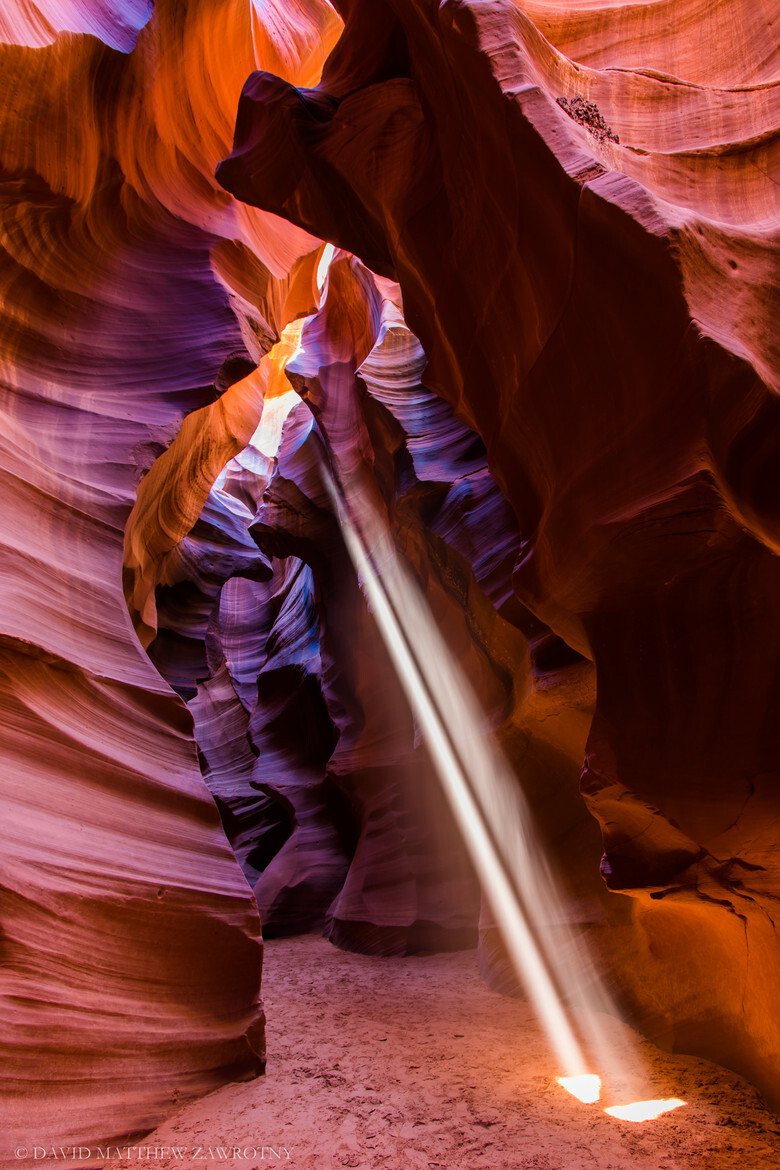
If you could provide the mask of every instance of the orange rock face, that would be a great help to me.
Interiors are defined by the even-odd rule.
[[[263,1068],[260,923],[248,878],[270,927],[280,933],[319,924],[341,945],[387,952],[466,943],[477,930],[477,890],[440,805],[426,794],[431,772],[347,564],[315,465],[324,434],[338,469],[364,475],[523,778],[543,835],[568,870],[571,918],[590,927],[625,1006],[650,1036],[740,1068],[776,1101],[780,1032],[776,1000],[780,751],[778,407],[778,43],[765,7],[748,0],[559,5],[551,0],[264,0],[10,1],[0,16],[0,279],[2,543],[2,1056],[8,1132],[20,1142],[85,1143],[149,1129],[177,1100]],[[284,430],[278,460],[247,445],[284,384],[284,365],[303,398]],[[488,978],[508,982],[497,932],[483,912],[481,953]],[[338,246],[323,289],[321,241]]]
[[[238,94],[247,73],[263,62],[297,81],[313,81],[339,23],[327,4],[304,5],[294,26],[280,6],[266,5],[264,17],[244,3],[95,4],[11,1],[0,16],[3,101],[0,110],[0,250],[2,378],[2,682],[2,1007],[3,1144],[76,1144],[147,1130],[181,1100],[239,1076],[257,1075],[264,1065],[260,926],[257,909],[200,774],[190,715],[149,662],[134,634],[122,586],[123,543],[139,477],[184,424],[204,458],[187,461],[178,445],[139,500],[128,541],[127,594],[152,625],[159,560],[195,521],[213,477],[254,431],[263,394],[240,381],[259,360],[290,313],[303,257],[319,246],[306,233],[238,205],[215,184],[213,169],[229,147]]]
[[[595,665],[598,697],[582,775],[582,796],[603,829],[605,883],[628,897],[608,901],[607,953],[624,998],[652,1035],[745,1069],[773,1095],[780,1040],[777,1015],[766,999],[779,958],[772,925],[777,886],[778,735],[777,500],[778,410],[776,242],[777,43],[760,8],[748,4],[669,7],[447,2],[436,6],[400,0],[370,8],[362,3],[339,4],[347,26],[316,91],[306,93],[262,72],[249,79],[240,102],[234,151],[217,173],[229,191],[336,242],[402,285],[406,318],[430,358],[424,378],[484,440],[491,469],[517,514],[520,538],[513,580],[516,597],[542,624]]]

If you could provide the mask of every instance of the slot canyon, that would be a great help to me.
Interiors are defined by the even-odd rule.
[[[1,469],[0,1166],[212,1166],[488,1167],[497,1170],[778,1170],[780,1145],[780,408],[780,18],[767,0],[6,0],[0,9],[0,329]],[[599,1028],[635,1078],[630,1099],[669,1099],[679,1107],[641,1125],[606,1113],[619,1099],[605,1068],[562,1068],[518,951],[536,952],[566,1015],[574,1011],[554,955],[568,953],[578,994],[597,996]],[[520,947],[473,839],[480,833],[523,914],[537,912]],[[599,1103],[568,1096],[557,1080],[572,1071],[604,1076]],[[445,754],[463,777],[467,814],[447,792]],[[517,789],[488,809],[494,772]],[[548,858],[559,900],[544,902]]]

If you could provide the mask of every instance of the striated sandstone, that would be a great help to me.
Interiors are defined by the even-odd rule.
[[[228,148],[236,102],[245,73],[263,61],[297,81],[313,79],[339,25],[326,5],[311,2],[299,27],[279,5],[265,5],[268,24],[250,6],[226,2],[203,4],[9,3],[0,18],[3,102],[0,108],[0,341],[2,356],[0,468],[2,777],[2,1109],[3,1159],[16,1144],[79,1144],[148,1130],[181,1099],[263,1069],[265,1048],[259,987],[262,951],[257,911],[199,770],[191,716],[152,666],[135,637],[122,587],[123,543],[139,480],[184,424],[216,458],[196,465],[167,463],[168,492],[157,492],[127,566],[129,588],[152,626],[159,561],[194,523],[221,464],[252,435],[262,396],[219,395],[255,367],[296,308],[299,286],[308,304],[314,238],[235,203],[214,183],[213,168]],[[202,407],[217,425],[221,447],[198,424]]]
[[[582,792],[604,835],[603,873],[610,888],[630,896],[613,902],[604,944],[614,979],[637,1019],[663,1042],[716,1057],[750,1073],[775,1100],[780,1022],[767,997],[780,957],[774,932],[780,756],[777,734],[777,492],[773,481],[779,443],[776,334],[778,201],[773,173],[777,123],[776,36],[760,6],[690,4],[670,23],[668,5],[587,6],[394,0],[369,6],[343,0],[344,32],[315,91],[301,91],[262,71],[249,77],[240,101],[233,154],[217,170],[226,189],[358,254],[374,271],[400,281],[406,318],[429,358],[424,378],[485,441],[489,466],[514,510],[521,533],[512,585],[522,605],[566,644],[595,663],[599,698],[585,753]],[[592,101],[619,142],[569,116],[556,99]]]
[[[463,945],[476,936],[479,899],[414,727],[349,567],[320,478],[323,437],[339,475],[358,478],[391,527],[527,789],[543,837],[566,870],[569,914],[597,939],[611,983],[647,1035],[740,1068],[777,1103],[778,829],[778,399],[778,40],[766,8],[749,0],[560,5],[549,0],[266,0],[10,1],[0,15],[0,279],[2,543],[2,989],[4,1130],[20,1142],[101,1142],[153,1126],[178,1100],[263,1068],[260,919],[277,935],[321,925],[340,946],[385,954]],[[290,378],[301,396],[274,451],[252,445]],[[496,986],[512,985],[488,908],[481,910],[482,969]],[[338,247],[325,279],[322,240]]]

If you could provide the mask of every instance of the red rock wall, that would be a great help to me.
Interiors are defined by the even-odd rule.
[[[777,1011],[778,619],[777,40],[763,7],[748,1],[605,5],[499,0],[339,0],[346,31],[326,0],[101,3],[11,0],[0,15],[0,278],[2,545],[2,981],[4,1128],[20,1141],[90,1142],[149,1128],[180,1099],[261,1067],[260,946],[256,909],[200,776],[192,718],[150,663],[135,634],[193,707],[203,766],[237,853],[278,931],[328,917],[333,938],[366,949],[415,949],[421,922],[465,939],[475,924],[473,884],[428,809],[407,800],[426,769],[408,717],[386,696],[393,683],[346,569],[301,444],[290,434],[286,463],[254,471],[254,545],[232,502],[210,491],[221,466],[245,446],[281,371],[266,354],[289,321],[317,307],[314,273],[323,238],[353,253],[333,265],[326,304],[309,321],[308,392],[340,460],[369,469],[379,500],[523,777],[546,839],[568,866],[571,917],[590,926],[625,1004],[649,1035],[741,1068],[775,1100],[780,1033]],[[417,401],[398,395],[380,328],[394,294],[387,277],[400,281],[405,317],[429,360]],[[494,929],[483,920],[483,961],[491,980],[507,979]],[[298,734],[307,700],[326,733],[315,752]],[[481,436],[487,464],[459,465],[465,427]],[[345,840],[330,798],[336,789],[352,803],[355,836]],[[438,417],[430,389],[455,413]]]
[[[156,4],[40,4],[11,0],[0,15],[0,281],[2,544],[0,660],[2,896],[0,900],[3,1146],[87,1143],[149,1129],[181,1100],[263,1068],[260,926],[257,911],[199,771],[191,717],[150,664],[133,631],[122,587],[123,543],[139,478],[174,438],[186,413],[213,403],[270,346],[294,296],[297,260],[318,246],[307,234],[237,205],[213,181],[213,168],[229,147],[237,98],[245,75],[261,61],[299,81],[313,80],[339,22],[325,4],[308,3],[294,28],[281,9],[266,5],[269,27],[244,3]],[[206,494],[196,475],[186,491],[161,493],[130,561],[128,587],[153,625],[154,560],[195,521]],[[215,406],[225,458],[245,444],[246,415],[233,394],[233,411]],[[255,425],[261,400],[243,402]]]
[[[624,997],[646,1030],[671,1044],[722,1059],[749,1073],[775,1098],[780,1022],[767,996],[779,963],[772,911],[778,892],[776,833],[779,797],[777,559],[777,270],[771,259],[777,241],[777,40],[763,8],[751,4],[675,5],[609,7],[393,0],[380,4],[343,1],[346,29],[315,92],[303,92],[261,72],[248,79],[239,105],[235,149],[217,173],[227,189],[355,252],[377,272],[399,278],[407,318],[430,359],[425,378],[485,440],[490,467],[517,514],[521,537],[513,581],[518,600],[555,634],[595,663],[599,699],[586,750],[581,790],[604,835],[603,873],[610,888],[631,897],[614,901],[606,950]]]

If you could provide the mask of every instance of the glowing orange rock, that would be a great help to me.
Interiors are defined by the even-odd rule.
[[[236,100],[246,72],[259,62],[254,41],[276,67],[287,58],[290,78],[312,80],[339,26],[329,6],[314,2],[300,29],[279,4],[263,5],[266,16],[232,0],[206,4],[86,3],[5,3],[0,19],[0,280],[2,549],[0,683],[3,818],[2,994],[4,1140],[31,1146],[101,1141],[150,1128],[179,1101],[263,1069],[264,1038],[259,986],[262,949],[257,911],[200,774],[190,716],[151,665],[132,632],[121,584],[124,532],[139,480],[184,424],[213,462],[168,458],[169,491],[141,498],[130,538],[139,609],[153,622],[151,591],[163,559],[196,518],[209,487],[202,482],[251,434],[259,412],[259,394],[222,393],[259,363],[289,317],[313,301],[317,241],[301,230],[237,205],[213,181],[213,166],[228,148]],[[202,407],[219,427],[203,427]]]
[[[233,152],[217,171],[226,188],[359,255],[374,271],[400,280],[406,316],[429,358],[425,378],[485,440],[490,467],[516,512],[521,534],[513,585],[520,601],[549,631],[596,665],[599,697],[584,760],[583,793],[605,836],[603,872],[611,889],[630,895],[606,904],[615,928],[605,940],[612,969],[645,1029],[665,1042],[726,1061],[748,1073],[776,1100],[780,1018],[764,996],[780,959],[771,906],[778,887],[779,679],[780,502],[776,473],[780,451],[777,238],[780,210],[773,174],[777,122],[777,35],[760,6],[687,3],[672,23],[668,5],[568,6],[532,2],[380,3],[369,5],[344,1],[345,31],[314,91],[300,91],[265,73],[250,76],[241,97]]]

